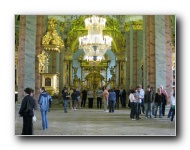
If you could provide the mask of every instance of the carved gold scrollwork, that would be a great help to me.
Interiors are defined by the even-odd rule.
[[[48,30],[46,34],[43,38],[42,40],[42,44],[44,49],[50,51],[56,51],[60,52],[60,50],[64,47],[64,43],[62,39],[58,34],[57,29],[56,31],[57,25],[57,20],[53,18],[49,18],[51,19],[48,19]]]

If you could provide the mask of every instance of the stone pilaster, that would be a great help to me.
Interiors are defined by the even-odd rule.
[[[37,57],[40,53],[43,50],[41,44],[42,46],[42,39],[45,34],[46,28],[47,17],[45,16],[43,16],[39,15],[38,17],[37,15],[36,30],[36,49],[35,64],[35,98],[38,99],[39,97],[40,92],[40,88],[42,84],[42,78],[40,73],[39,72],[39,62]]]
[[[20,17],[20,21],[19,36],[19,40],[18,57],[18,102],[21,102],[24,95],[24,91],[25,85],[24,81],[25,75],[25,42],[26,38],[25,40],[26,28],[26,16],[21,15]]]
[[[149,82],[150,86],[156,87],[155,86],[156,79],[155,72],[156,74],[155,70],[156,72],[155,65],[156,65],[155,62],[155,47],[156,49],[155,45],[156,47],[155,43],[157,43],[155,39],[155,16],[150,16],[150,41],[149,45],[150,43],[149,60]]]
[[[59,67],[59,95],[58,100],[59,98],[59,103],[61,103],[62,99],[62,93],[61,92],[63,88],[63,69],[64,65],[63,67],[64,56],[64,52],[63,49],[64,51],[64,47],[60,52],[60,56],[59,63],[60,64]]]
[[[126,88],[127,90],[130,86],[130,39],[129,41],[130,37],[130,33],[129,35],[130,32],[127,32],[126,35],[126,59],[127,57],[126,64]]]
[[[143,68],[143,86],[142,84],[143,88],[144,89],[145,89],[147,85],[147,76],[146,71],[147,73],[147,66],[146,68],[147,64],[146,49],[146,16],[143,16],[143,49],[142,47],[143,55],[143,63],[144,61]]]
[[[35,89],[35,58],[36,42],[36,16],[30,15],[32,16],[26,16],[26,25],[25,46],[25,82],[25,87],[30,87],[34,89]]]
[[[134,56],[133,51],[133,29],[131,24],[130,29],[130,85],[134,87],[133,78],[133,66],[134,68],[133,63],[133,54]]]
[[[171,93],[172,89],[172,47],[171,32],[171,23],[170,16],[166,15],[168,16],[165,16],[165,34],[166,40],[165,38],[166,50],[166,90],[168,93]],[[171,94],[167,94],[169,95]]]
[[[22,99],[24,95],[24,88],[29,87],[35,89],[35,54],[36,36],[36,16],[31,16],[33,15],[29,16],[21,16],[20,21],[20,30],[19,41],[18,60],[18,101],[20,102]]]
[[[148,78],[149,80],[149,74],[150,70],[149,72],[150,68],[150,16],[146,16],[145,19],[145,21],[146,29],[144,29],[145,31],[146,44],[145,59],[146,70],[145,74],[146,72],[145,76],[146,78],[145,81],[146,79],[145,83],[148,85],[150,84]],[[152,84],[151,86],[153,86]]]
[[[143,58],[143,31],[141,30],[137,30],[137,85],[141,84],[142,86],[142,73],[141,66],[141,62]]]
[[[157,88],[161,85],[163,85],[164,89],[166,86],[166,53],[165,30],[165,16],[157,15],[155,17],[155,35],[151,35],[155,37],[155,57],[156,65],[153,66],[155,66],[153,71],[156,73],[154,81],[156,81],[156,88]],[[156,70],[154,69],[156,66]]]
[[[133,39],[133,86],[135,86],[136,88],[137,84],[137,32],[135,29]]]

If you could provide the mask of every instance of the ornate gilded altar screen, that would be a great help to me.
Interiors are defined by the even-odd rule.
[[[41,73],[42,75],[42,87],[45,87],[46,91],[51,95],[57,94],[59,90],[59,74],[47,73]]]

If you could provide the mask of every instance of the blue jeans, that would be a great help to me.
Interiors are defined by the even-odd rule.
[[[175,108],[171,107],[171,117],[170,119],[172,122],[175,115]]]
[[[64,100],[64,112],[67,112],[68,100]]]
[[[48,118],[47,117],[48,111],[40,110],[41,111],[42,123],[43,130],[46,130],[48,127]]]
[[[134,113],[135,111],[134,115],[136,115],[136,119],[140,118],[139,117],[139,113],[140,105],[142,103],[137,102],[134,102]]]
[[[115,104],[114,106],[115,102],[112,100],[107,101],[109,102],[109,110],[110,114],[112,112],[114,112],[114,108]]]
[[[145,116],[148,117],[148,113],[150,110],[150,118],[152,118],[152,107],[153,103],[149,102],[148,103],[144,103],[145,111]]]
[[[157,115],[157,111],[159,106],[159,116],[161,119],[162,115],[162,103],[155,103],[156,106],[155,111],[155,118]]]

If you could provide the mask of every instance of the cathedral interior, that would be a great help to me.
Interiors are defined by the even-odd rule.
[[[131,86],[135,88],[139,84],[145,89],[148,84],[156,89],[162,84],[169,94],[175,84],[175,45],[176,19],[174,15],[85,15],[15,15],[15,92],[18,93],[18,101],[21,101],[24,94],[24,88],[29,87],[34,88],[36,99],[40,93],[40,87],[45,87],[49,94],[61,100],[61,92],[64,87],[84,89],[84,88],[96,90],[100,87],[108,86],[112,88],[118,87],[128,90]]]

